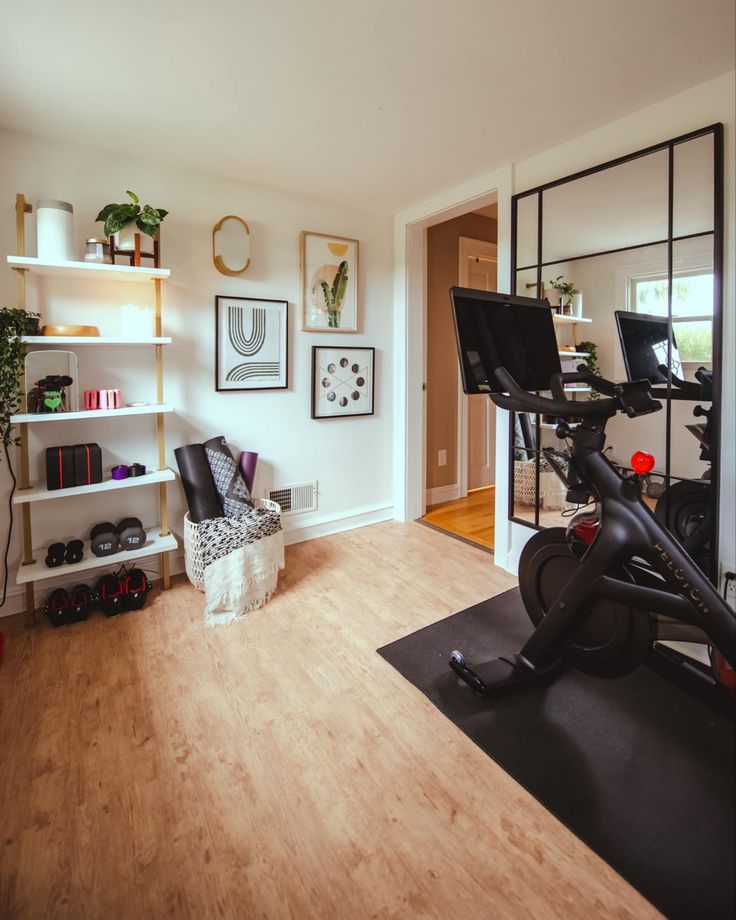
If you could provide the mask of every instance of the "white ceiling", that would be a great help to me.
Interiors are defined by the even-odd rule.
[[[0,0],[0,125],[52,138],[66,139],[390,214],[452,185],[547,148],[734,67],[734,1],[730,0],[362,0],[132,0],[108,4],[97,0]]]

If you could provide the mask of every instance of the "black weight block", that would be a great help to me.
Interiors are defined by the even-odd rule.
[[[74,457],[74,449],[71,445],[46,448],[46,468],[47,490],[56,490],[76,486],[76,479]]]
[[[75,444],[73,448],[75,469],[75,480],[77,486],[85,485],[102,482],[102,464],[101,449],[97,443]]]

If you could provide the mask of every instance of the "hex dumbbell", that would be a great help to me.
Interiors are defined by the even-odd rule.
[[[121,547],[126,551],[130,551],[142,548],[146,542],[146,534],[139,519],[134,517],[122,519],[118,524],[117,531]]]
[[[102,522],[93,526],[90,535],[91,550],[96,556],[101,557],[113,554],[119,551],[120,547],[120,542],[117,529],[111,522]]]

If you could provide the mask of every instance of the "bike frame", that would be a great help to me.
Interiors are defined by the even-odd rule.
[[[626,604],[648,617],[652,611],[701,629],[732,665],[736,665],[736,617],[677,541],[668,533],[643,502],[638,477],[625,479],[602,454],[607,416],[595,422],[583,423],[569,435],[572,442],[571,470],[574,477],[589,489],[599,503],[601,522],[597,536],[582,558],[580,567],[551,604],[544,618],[518,656],[534,669],[545,663],[557,652],[560,642],[594,595]],[[637,558],[644,559],[671,590],[662,590],[628,582],[605,574]]]

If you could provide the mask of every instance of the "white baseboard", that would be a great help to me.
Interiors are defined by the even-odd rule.
[[[385,505],[379,504],[351,510],[334,515],[328,515],[318,518],[314,518],[304,523],[300,523],[297,516],[283,518],[284,533],[286,545],[290,545],[394,519],[394,505]]]
[[[428,506],[435,505],[460,498],[460,483],[455,483],[450,485],[431,488],[426,490],[426,502]]]
[[[380,504],[351,510],[334,515],[328,515],[300,524],[298,518],[287,517],[283,520],[285,543],[290,545],[394,519],[394,507]],[[6,603],[0,610],[0,619],[23,612],[25,605],[25,586],[16,586],[8,591]],[[74,583],[74,577],[70,570],[66,570],[57,577],[39,583],[36,592],[36,601],[37,605],[55,587]],[[180,549],[170,553],[170,571],[173,576],[184,572],[183,540],[181,534],[176,533]],[[125,559],[122,553],[121,558],[112,560],[110,566],[95,571],[95,580],[106,571],[113,571]],[[150,562],[146,560],[144,564],[147,569],[150,563],[155,561],[156,557],[151,557]]]

